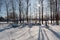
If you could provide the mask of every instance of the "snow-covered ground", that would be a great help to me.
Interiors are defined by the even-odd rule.
[[[19,27],[14,28],[10,25],[12,24],[0,24],[0,40],[60,40],[60,25],[48,25],[49,29],[48,27],[47,29],[45,25],[34,25],[30,24],[28,25],[24,24],[20,24]]]

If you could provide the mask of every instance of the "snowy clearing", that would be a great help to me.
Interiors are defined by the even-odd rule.
[[[20,26],[15,28],[14,28],[9,24],[0,24],[0,40],[60,40],[60,26],[58,25],[59,26],[55,25],[51,25],[47,26],[50,28],[46,28],[46,26],[42,25],[34,25],[30,24],[28,25],[24,24],[20,24]]]

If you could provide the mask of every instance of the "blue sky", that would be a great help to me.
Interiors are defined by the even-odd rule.
[[[6,9],[5,4],[4,2],[1,8],[0,16],[4,16],[2,17],[6,16]],[[34,7],[37,1],[38,3],[38,0],[37,0],[30,0],[31,6],[31,14],[33,14],[35,9],[34,8]],[[47,7],[47,0],[44,0],[44,14],[49,13],[49,9]],[[19,8],[18,10],[19,5],[18,7],[18,2],[16,2],[16,0],[15,1],[16,3],[15,7],[16,5],[16,11],[15,11],[18,15],[19,12]],[[30,12],[30,7],[29,9],[29,14]],[[10,6],[9,7],[10,9]],[[38,11],[37,10],[37,12],[38,12]]]

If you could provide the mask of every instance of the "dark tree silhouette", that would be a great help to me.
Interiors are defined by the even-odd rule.
[[[50,0],[50,8],[51,20],[51,25],[52,23],[52,0]]]
[[[0,11],[1,13],[2,2],[2,0],[0,0]]]
[[[29,0],[26,0],[27,7],[26,8],[26,14],[27,24],[28,22],[28,14],[29,4]]]
[[[8,0],[5,0],[6,7],[7,17],[7,24],[8,22],[8,7],[9,3]]]
[[[58,19],[59,19],[57,8],[58,7],[57,4],[57,0],[55,0],[56,2],[56,24],[59,25]]]
[[[21,24],[21,4],[22,2],[21,1],[23,0],[19,0],[19,20]]]
[[[15,11],[14,0],[11,0],[12,9],[13,13],[13,20],[11,20],[15,23],[16,22],[15,17]]]
[[[5,19],[2,17],[0,17],[0,21],[4,21]]]
[[[39,8],[39,24],[40,22],[40,6]],[[41,1],[39,0],[39,5]]]
[[[42,25],[43,23],[43,1],[45,0],[41,0],[42,10]]]

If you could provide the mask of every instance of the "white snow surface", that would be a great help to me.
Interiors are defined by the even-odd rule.
[[[47,26],[50,28],[46,28],[46,26],[44,25],[33,25],[29,24],[29,25],[22,24],[21,23],[19,27],[14,28],[13,29],[11,25],[7,24],[0,24],[0,40],[60,40],[60,25],[51,25]]]

